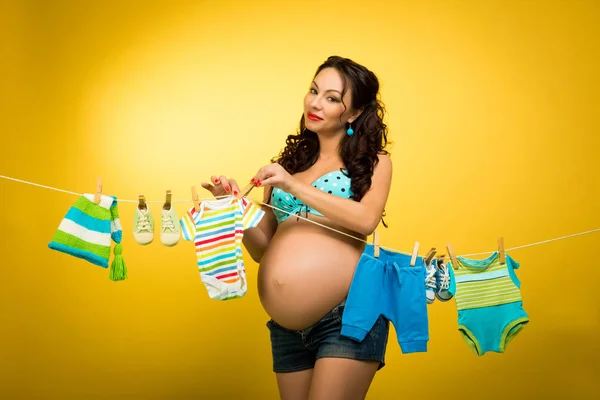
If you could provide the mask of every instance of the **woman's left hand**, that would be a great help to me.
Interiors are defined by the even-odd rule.
[[[278,163],[272,163],[272,164],[262,167],[253,178],[253,183],[260,187],[261,186],[269,185],[280,189],[289,193],[297,182],[295,178],[291,175]]]

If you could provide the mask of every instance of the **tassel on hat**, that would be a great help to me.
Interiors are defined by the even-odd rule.
[[[122,227],[121,227],[116,197],[110,208],[111,214],[111,237],[115,243],[114,250],[114,255],[109,274],[109,279],[116,281],[127,279],[127,270],[125,262],[122,256],[122,247],[121,243],[122,237]]]
[[[114,248],[114,257],[111,265],[109,277],[111,280],[116,281],[127,279],[127,270],[126,265],[121,254],[122,254],[122,245],[119,243],[117,243]]]

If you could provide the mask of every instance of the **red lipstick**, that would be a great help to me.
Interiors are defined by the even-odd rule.
[[[323,120],[323,119],[316,115],[312,113],[308,113],[307,116],[310,120],[317,121]]]

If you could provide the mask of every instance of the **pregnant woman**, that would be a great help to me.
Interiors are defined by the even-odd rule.
[[[375,374],[383,366],[390,322],[381,316],[361,343],[340,335],[344,306],[356,266],[364,249],[365,243],[352,237],[364,240],[374,231],[383,215],[391,184],[392,164],[387,150],[387,128],[383,121],[384,109],[379,100],[379,81],[373,72],[349,59],[331,56],[318,68],[304,99],[304,108],[298,134],[288,136],[284,150],[272,163],[261,168],[252,179],[255,186],[264,188],[264,201],[277,209],[262,205],[265,214],[258,226],[245,231],[243,243],[253,260],[259,263],[258,287],[261,303],[271,319],[267,323],[272,345],[273,369],[276,374],[280,397],[285,400],[350,399],[364,399]],[[216,175],[201,185],[216,196],[240,193],[240,185],[233,179]],[[345,235],[307,221],[304,218],[345,233]]]

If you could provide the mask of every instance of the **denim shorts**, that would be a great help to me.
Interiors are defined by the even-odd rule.
[[[344,308],[344,302],[329,312],[319,321],[311,327],[301,330],[291,330],[281,326],[271,319],[267,323],[270,333],[273,363],[273,371],[277,373],[290,372],[295,372],[313,368],[317,359],[326,357],[335,358],[345,358],[368,361],[379,361],[378,371],[385,365],[384,358],[387,345],[389,329],[389,321],[381,315],[366,336],[361,342],[340,335],[342,324],[342,316]]]

